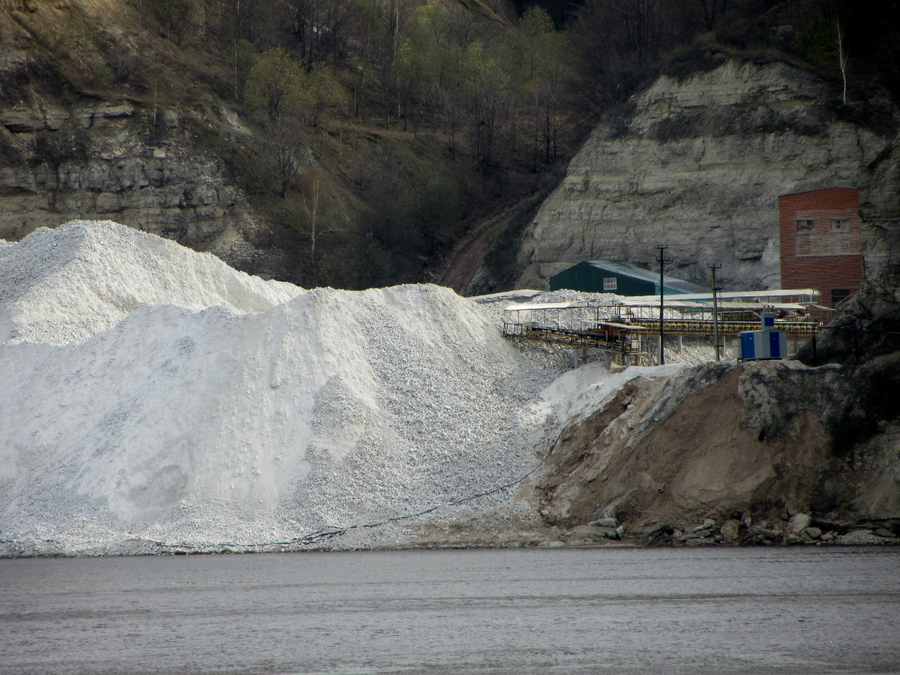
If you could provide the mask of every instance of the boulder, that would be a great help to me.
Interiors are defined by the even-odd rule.
[[[640,538],[641,543],[651,546],[656,546],[668,544],[672,542],[672,536],[675,531],[674,527],[668,524],[660,523],[644,529]]]
[[[733,519],[729,519],[720,527],[720,531],[723,543],[728,544],[732,544],[738,540],[741,523],[738,521]]]
[[[705,519],[703,523],[697,527],[693,528],[693,532],[697,533],[704,532],[711,532],[715,527],[715,522],[711,519]]]
[[[582,525],[574,528],[568,532],[567,540],[588,538],[593,539],[599,539],[604,537],[605,533],[599,528],[588,525]]]
[[[571,530],[570,535],[576,537],[608,538],[609,539],[617,540],[620,538],[615,527],[603,527],[590,524],[575,527]]]
[[[764,527],[761,525],[757,525],[750,528],[747,533],[747,539],[752,543],[762,543],[771,542],[780,538],[782,534],[776,530],[775,530]]]
[[[798,534],[810,526],[812,519],[810,515],[801,513],[794,514],[788,522],[787,529],[788,533],[793,534]]]
[[[613,518],[601,518],[590,523],[588,523],[592,526],[598,527],[611,528],[615,529],[617,526],[617,521]]]
[[[812,527],[807,527],[804,531],[806,535],[813,539],[818,539],[822,536],[822,532],[819,528],[810,526]]]

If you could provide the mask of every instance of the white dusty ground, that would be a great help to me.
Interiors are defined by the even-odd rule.
[[[437,286],[408,286],[357,292],[299,288],[249,277],[208,256],[116,224],[77,221],[53,230],[40,229],[19,243],[0,245],[0,554],[63,553],[95,554],[187,550],[282,550],[308,546],[401,546],[413,527],[426,520],[501,505],[509,514],[528,508],[514,502],[514,484],[535,468],[565,422],[605,397],[613,386],[646,368],[612,376],[595,363],[565,374],[572,361],[564,351],[541,347],[519,348],[501,337],[495,318],[478,304]]]

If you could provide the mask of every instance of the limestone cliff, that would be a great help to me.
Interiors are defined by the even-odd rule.
[[[115,45],[125,71],[136,55],[160,55],[159,43],[153,47],[134,11],[126,6],[112,8],[89,3],[46,3],[12,2],[0,7],[0,239],[18,240],[39,227],[56,227],[73,219],[111,219],[203,251],[212,252],[231,264],[252,271],[266,271],[261,263],[265,256],[253,241],[262,227],[223,159],[204,149],[196,139],[201,132],[227,143],[247,136],[234,114],[209,98],[202,104],[194,93],[193,105],[160,100],[158,82],[141,94],[125,81],[105,88],[100,84],[113,75],[97,54],[97,45]],[[161,69],[172,64],[167,62],[153,65]],[[169,49],[167,58],[178,52]]]
[[[173,110],[160,111],[156,126],[150,118],[153,113],[139,110],[127,102],[117,103],[81,101],[69,107],[37,104],[30,109],[21,106],[0,109],[0,134],[9,154],[29,160],[4,162],[0,167],[0,238],[18,240],[39,227],[55,227],[73,218],[114,219],[137,229],[173,239],[186,246],[215,253],[229,262],[240,264],[253,253],[243,236],[254,226],[251,212],[220,157],[191,152],[183,119]],[[155,138],[147,137],[147,130],[160,128]]]
[[[896,114],[835,101],[827,83],[811,74],[780,62],[761,63],[709,53],[703,62],[686,77],[663,76],[598,127],[571,163],[564,181],[543,205],[525,234],[519,256],[521,287],[546,288],[548,277],[579,261],[592,258],[612,258],[654,268],[658,244],[668,245],[667,255],[674,260],[673,274],[698,283],[708,282],[708,264],[722,263],[721,278],[728,289],[779,287],[778,195],[835,186],[858,187],[869,164],[890,145]]]

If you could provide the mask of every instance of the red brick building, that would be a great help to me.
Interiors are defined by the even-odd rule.
[[[780,226],[781,275],[781,288],[813,288],[820,291],[820,304],[829,307],[854,294],[862,281],[863,263],[860,246],[860,224],[857,189],[852,188],[830,188],[821,190],[779,196]]]

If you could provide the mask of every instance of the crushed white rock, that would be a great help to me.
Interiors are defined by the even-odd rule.
[[[196,311],[218,305],[239,313],[265,311],[303,292],[302,288],[289,284],[263,280],[235,271],[210,254],[197,253],[168,240],[107,221],[74,221],[54,230],[41,227],[19,243],[0,246],[0,343],[37,342],[61,345],[85,340],[115,325],[142,304],[170,304]]]
[[[74,222],[55,230],[40,230],[0,251],[0,554],[153,552],[162,546],[198,550],[291,548],[315,533],[355,528],[354,545],[385,545],[403,538],[402,519],[374,529],[364,526],[439,509],[445,518],[452,504],[490,492],[465,508],[513,501],[514,490],[495,490],[525,475],[540,460],[535,452],[560,424],[555,412],[567,387],[539,393],[569,366],[568,354],[550,348],[519,349],[502,338],[498,327],[476,303],[437,286],[407,286],[358,292],[301,288],[247,277],[211,257],[113,223]],[[595,366],[583,374],[602,379],[605,372]]]

